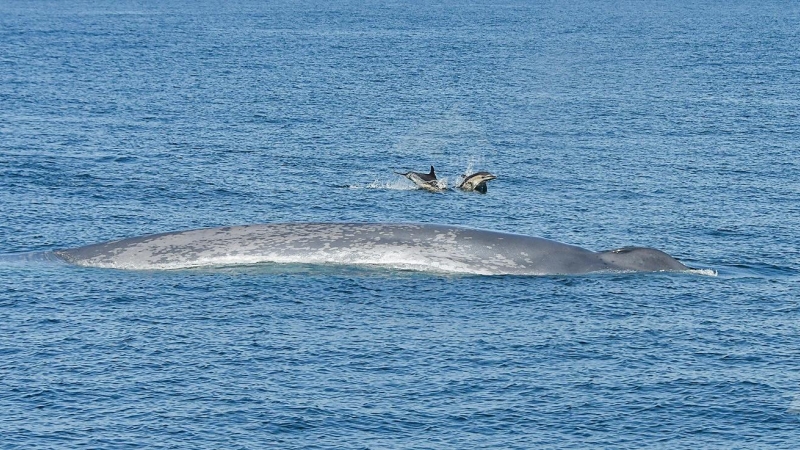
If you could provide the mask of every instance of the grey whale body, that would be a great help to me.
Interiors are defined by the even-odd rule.
[[[598,272],[647,271],[686,271],[690,269],[664,252],[652,248],[630,247],[610,251],[596,252],[542,238],[456,226],[407,223],[273,223],[179,231],[131,238],[57,251],[56,255],[73,264],[93,267],[140,270],[174,269],[221,265],[265,263],[348,264],[379,265],[404,269],[495,275],[505,274],[528,275],[581,274]]]

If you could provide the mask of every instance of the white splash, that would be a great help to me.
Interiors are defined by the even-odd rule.
[[[460,186],[467,177],[479,171],[486,170],[486,165],[483,156],[470,156],[466,162],[466,166],[462,173],[459,175],[455,184],[456,186]]]
[[[364,189],[394,190],[413,190],[417,187],[401,178],[389,180],[380,180],[376,179],[370,183],[365,185],[353,184],[348,187],[355,190]]]
[[[423,189],[406,178],[397,178],[396,180],[383,182],[377,180],[365,187],[368,189],[377,189],[400,190],[410,190]],[[435,184],[437,191],[445,191],[448,187],[448,177],[442,177],[430,183]]]
[[[716,270],[712,269],[692,269],[687,272],[698,275],[714,277],[718,276],[718,272]]]

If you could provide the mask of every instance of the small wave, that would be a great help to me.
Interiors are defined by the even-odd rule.
[[[795,395],[794,399],[793,400],[787,409],[786,412],[792,414],[796,414],[800,415],[800,395]]]
[[[727,264],[722,266],[724,277],[743,278],[782,278],[786,277],[795,278],[800,274],[800,270],[796,268],[792,267],[761,263],[751,263],[749,264]]]

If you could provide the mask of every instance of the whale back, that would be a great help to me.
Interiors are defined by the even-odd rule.
[[[54,252],[68,262],[84,266],[139,270],[170,269],[222,265],[276,263],[371,265],[403,269],[493,275],[507,274],[526,275],[576,274],[621,270],[668,270],[681,265],[660,251],[661,259],[674,265],[658,265],[655,257],[646,258],[647,252],[622,251],[598,253],[579,247],[537,237],[446,225],[401,223],[273,223],[182,231],[130,238]]]

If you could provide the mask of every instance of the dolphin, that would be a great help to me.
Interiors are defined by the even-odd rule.
[[[431,166],[431,170],[428,174],[417,172],[407,172],[405,173],[395,172],[396,174],[401,175],[407,178],[420,188],[433,192],[440,192],[444,189],[439,185],[437,177],[433,166]]]
[[[582,274],[598,272],[631,272],[688,271],[688,267],[664,252],[652,248],[630,247],[598,252],[538,237],[449,225],[409,223],[268,223],[172,232],[131,238],[55,251],[55,255],[70,263],[90,267],[143,270],[177,269],[208,266],[265,263],[337,264],[374,265],[400,269],[490,275],[537,275]]]
[[[459,188],[466,191],[475,191],[486,194],[487,190],[487,186],[486,183],[497,178],[496,176],[488,172],[482,171],[466,176],[458,187]]]

